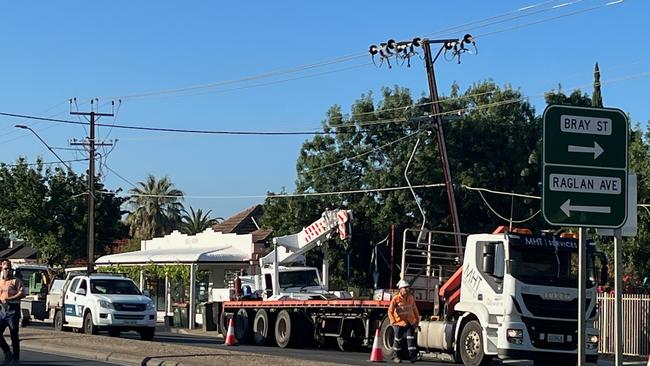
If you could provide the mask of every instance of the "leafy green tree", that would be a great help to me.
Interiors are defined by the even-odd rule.
[[[87,189],[86,178],[71,171],[58,168],[46,169],[38,159],[36,166],[30,166],[21,157],[14,166],[0,164],[0,227],[26,240],[28,244],[38,250],[41,261],[51,265],[65,265],[74,259],[85,258],[87,251]],[[126,232],[121,220],[122,212],[120,208],[125,200],[116,196],[115,192],[106,191],[102,183],[96,181],[96,242],[110,242],[114,239],[124,237]],[[101,254],[101,248],[95,252]]]
[[[418,138],[419,143],[409,170],[409,179],[413,185],[444,183],[432,119],[426,116],[431,112],[428,99],[413,100],[408,89],[397,87],[383,89],[380,102],[375,103],[372,94],[363,95],[352,106],[350,115],[344,115],[338,105],[329,109],[322,130],[336,134],[317,136],[303,144],[297,163],[296,193],[325,192],[407,186],[404,171]],[[519,92],[508,87],[500,88],[492,82],[483,82],[473,86],[463,93],[454,85],[448,98],[444,98],[440,105],[443,111],[466,110],[461,121],[445,121],[444,126],[452,175],[454,179],[462,232],[483,232],[505,222],[489,209],[517,218],[532,217],[539,222],[539,202],[518,199],[514,207],[509,197],[488,196],[485,203],[478,193],[460,187],[481,187],[510,192],[539,194],[539,144],[541,124],[532,107],[523,100]],[[352,208],[354,214],[352,242],[348,245],[338,242],[330,244],[330,261],[334,287],[346,285],[368,285],[370,280],[368,271],[371,249],[370,242],[378,242],[389,234],[391,225],[395,223],[398,242],[404,229],[420,227],[422,219],[413,196],[409,190],[401,189],[392,191],[368,192],[361,194],[312,196],[296,198],[267,198],[262,223],[273,227],[276,235],[295,232],[316,219],[326,207]],[[447,198],[444,187],[415,189],[425,211],[428,229],[451,230]],[[346,257],[350,253],[351,280],[347,281]],[[389,123],[376,123],[376,121],[393,121]]]
[[[190,212],[183,210],[182,220],[180,230],[183,234],[192,235],[202,232],[216,224],[224,220],[222,217],[210,218],[211,209],[204,213],[200,208],[195,211],[193,207],[190,207]]]
[[[128,202],[128,204],[131,210],[126,218],[126,222],[130,229],[130,234],[137,239],[150,239],[157,236],[161,236],[169,233],[178,227],[181,221],[181,213],[183,209],[182,201],[184,193],[175,187],[168,176],[166,176],[158,180],[152,175],[148,175],[147,179],[143,182],[138,182],[136,187],[129,190],[131,197]]]

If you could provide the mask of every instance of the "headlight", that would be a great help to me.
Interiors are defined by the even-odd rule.
[[[153,302],[149,302],[148,304],[147,302],[147,310],[155,310],[155,304]]]
[[[522,338],[523,336],[523,331],[520,329],[508,329],[507,332],[507,336],[513,338]]]
[[[599,339],[598,335],[591,335],[587,337],[587,341],[588,343],[592,343],[597,344],[599,340]]]
[[[104,300],[99,300],[99,306],[103,308],[110,309],[114,309],[114,307],[112,303],[108,301]]]
[[[519,329],[507,329],[506,336],[507,334],[507,341],[510,343],[516,344],[520,345],[523,344],[523,330]]]

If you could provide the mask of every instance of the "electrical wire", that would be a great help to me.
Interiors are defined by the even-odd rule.
[[[536,216],[542,211],[540,210],[539,210],[531,216],[527,218],[522,220],[518,220],[508,219],[499,214],[488,202],[481,191],[481,190],[476,191],[478,192],[483,201],[490,211],[494,214],[499,218],[507,222],[514,223],[518,224],[526,222],[532,219]]]
[[[31,163],[22,164],[22,165],[28,166],[46,165],[62,164],[61,163],[61,161],[50,161],[52,162]],[[64,163],[71,163],[76,162],[87,161],[90,159],[86,158],[84,159],[63,160]],[[9,167],[13,167],[20,166],[21,164],[9,164],[0,163],[0,165],[3,165]]]
[[[532,199],[541,199],[541,197],[537,196],[521,194],[506,192],[497,191],[484,188],[477,188],[462,184],[461,187],[472,191],[483,192],[487,192],[500,195],[505,195],[523,198]]]
[[[245,77],[202,84],[198,84],[175,88],[171,88],[130,94],[104,97],[110,99],[129,99],[149,97],[172,94],[183,93],[190,91],[214,88],[261,79],[293,73],[303,72],[303,71],[349,61],[368,56],[366,51],[342,56],[327,60],[263,73]],[[443,29],[433,33],[425,34],[428,36],[438,34],[442,34],[457,30],[465,29],[472,25],[481,24],[469,29],[475,29],[514,20],[522,17],[534,15],[544,11],[555,10],[555,8],[548,8],[537,10],[531,12],[530,10],[555,1],[544,1],[529,6],[523,7],[507,12],[503,14]],[[526,14],[499,20],[495,20],[514,14],[522,13],[523,11]],[[578,3],[580,0],[571,3]]]
[[[311,192],[288,194],[277,194],[255,195],[223,196],[192,196],[184,195],[183,198],[196,199],[239,199],[262,198],[285,198],[300,197],[323,196],[346,194],[369,193],[378,192],[393,191],[409,189],[408,185],[399,187],[390,187],[371,189],[363,189],[342,191],[330,192]],[[135,194],[127,194],[128,196],[141,197],[173,198],[179,196],[163,195]],[[444,183],[438,183],[436,184],[426,184],[413,186],[413,188],[427,188],[444,186]]]
[[[121,175],[111,168],[106,164],[104,164],[104,167],[109,171],[116,175],[119,178],[131,186],[135,188],[137,187],[136,184],[132,183],[132,182]]]
[[[405,140],[423,132],[421,129],[412,133],[395,140],[387,143],[351,157],[347,157],[338,161],[321,166],[298,173],[301,174],[310,174],[330,167],[335,166],[348,161],[357,159],[361,157],[395,144]]]
[[[128,99],[148,97],[203,89],[212,88],[255,80],[269,77],[294,73],[316,68],[357,59],[362,57],[366,57],[367,52],[357,53],[339,57],[332,59],[314,63],[283,69],[268,72],[241,78],[194,85],[176,88],[165,89],[154,91],[107,97],[109,99]]]
[[[188,133],[199,134],[232,135],[258,135],[267,136],[290,135],[325,135],[343,133],[348,133],[367,132],[362,130],[350,132],[331,131],[327,132],[323,131],[240,131],[218,130],[183,129],[175,128],[149,127],[144,126],[111,124],[95,123],[99,127],[110,127],[122,129],[162,132]],[[545,93],[540,94],[520,97],[491,103],[452,110],[428,115],[430,117],[460,114],[492,107],[516,103],[531,98],[544,97]],[[67,124],[78,125],[87,123],[82,122],[21,114],[4,112],[0,112],[0,116],[14,117]],[[394,119],[389,119],[351,123],[330,125],[330,127],[338,128],[345,127],[354,127],[387,124],[407,121],[407,118],[396,118]],[[601,85],[606,85],[612,83],[650,76],[650,71],[627,76],[612,80],[607,80],[601,81]],[[591,87],[591,84],[586,84],[585,87]]]
[[[545,18],[535,21],[506,28],[477,35],[474,36],[475,39],[486,37],[501,33],[508,32],[535,25],[551,21],[584,13],[597,10],[606,7],[623,3],[623,0],[614,1],[599,5],[584,9],[582,9],[556,16]]]

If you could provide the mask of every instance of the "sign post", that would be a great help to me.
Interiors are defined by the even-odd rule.
[[[543,173],[542,211],[545,219],[550,224],[560,226],[579,226],[578,335],[578,362],[581,366],[585,364],[586,330],[585,314],[586,294],[586,227],[618,229],[627,221],[627,162],[628,124],[626,115],[620,110],[605,108],[589,108],[560,105],[549,105],[544,112],[543,123]]]

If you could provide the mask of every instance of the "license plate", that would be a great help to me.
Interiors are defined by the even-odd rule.
[[[547,340],[549,341],[547,342],[560,343],[564,343],[564,335],[552,334],[548,334]]]
[[[125,320],[123,323],[126,325],[134,325],[138,322],[131,320]]]

